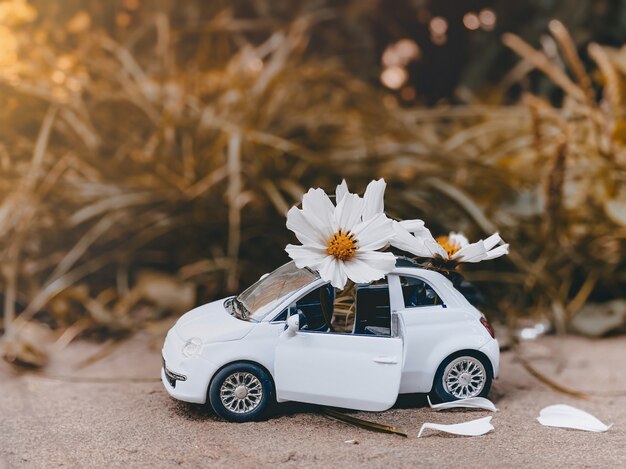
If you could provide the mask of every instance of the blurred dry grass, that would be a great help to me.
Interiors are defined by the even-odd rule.
[[[155,9],[123,41],[94,26],[90,11],[80,10],[63,23],[36,20],[21,0],[12,0],[13,16],[0,13],[0,35],[8,35],[0,51],[0,239],[5,355],[15,361],[41,366],[46,355],[38,352],[33,316],[66,333],[52,337],[61,345],[84,331],[121,332],[158,325],[171,313],[179,314],[196,304],[235,291],[287,260],[282,248],[289,240],[283,215],[310,185],[332,189],[344,176],[356,190],[380,175],[388,181],[386,202],[390,216],[425,219],[436,233],[462,230],[475,239],[499,230],[512,247],[510,258],[479,266],[466,275],[487,291],[492,313],[510,321],[519,316],[550,316],[561,329],[588,299],[603,301],[622,296],[626,282],[624,244],[626,229],[624,82],[626,74],[626,51],[591,45],[588,51],[599,67],[591,76],[581,66],[566,30],[554,22],[552,31],[570,70],[565,70],[514,35],[503,39],[525,62],[509,79],[518,83],[531,68],[539,68],[566,92],[563,107],[556,108],[542,97],[528,96],[516,107],[471,106],[407,109],[398,107],[391,97],[353,77],[339,60],[309,53],[308,45],[317,24],[346,13],[327,8],[303,13],[279,25],[264,18],[233,19],[231,9],[216,4],[201,27],[190,27]]]

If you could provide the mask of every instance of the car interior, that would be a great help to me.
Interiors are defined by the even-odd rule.
[[[441,305],[445,307],[445,306],[437,294],[431,286],[422,280],[414,277],[401,276],[400,279],[405,305],[406,308]]]
[[[356,287],[356,310],[353,333],[355,334],[376,335],[389,336],[391,329],[391,318],[389,292],[388,284],[382,285],[360,285]]]
[[[319,288],[312,291],[296,302],[296,309],[300,317],[300,329],[312,331],[332,331],[331,321],[335,296],[335,290],[329,283]]]
[[[391,320],[388,287],[386,283],[375,285],[364,284],[356,286],[355,290],[356,312],[352,329],[349,333],[364,335],[390,335],[390,326]],[[300,330],[307,331],[343,333],[335,330],[332,324],[334,304],[337,292],[329,283],[310,292],[298,300],[295,305],[291,307],[291,314],[298,313],[300,320]],[[287,319],[287,311],[286,310],[273,320],[280,321]]]
[[[360,284],[355,286],[355,314],[351,333],[357,335],[391,336],[391,313],[388,283],[384,281],[368,284]],[[307,331],[343,333],[333,329],[332,323],[334,303],[338,292],[329,283],[308,293],[297,301],[290,309],[292,314],[297,313],[300,319],[300,330]],[[422,280],[412,277],[401,276],[400,280],[405,304],[407,308],[438,305],[446,307],[431,286]],[[287,319],[287,310],[273,320],[280,321]]]

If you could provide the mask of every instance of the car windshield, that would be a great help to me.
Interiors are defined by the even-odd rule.
[[[259,280],[247,289],[237,297],[236,302],[243,306],[244,319],[251,319],[257,321],[261,320],[274,308],[283,300],[294,292],[320,278],[318,274],[306,268],[302,269],[297,268],[294,262],[289,262]]]

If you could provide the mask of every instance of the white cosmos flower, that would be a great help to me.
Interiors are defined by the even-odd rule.
[[[383,186],[382,191],[368,188],[370,195],[362,199],[358,195],[349,193],[344,181],[337,189],[337,206],[333,204],[326,193],[321,189],[310,189],[303,197],[301,210],[292,206],[287,215],[287,227],[293,231],[302,245],[287,245],[286,250],[299,268],[308,267],[319,272],[322,279],[330,282],[334,287],[343,289],[348,279],[356,283],[366,283],[382,278],[395,267],[395,256],[391,253],[378,252],[387,245],[393,235],[392,222],[382,212],[378,212],[378,207],[382,207],[382,196],[385,182],[381,180]],[[380,188],[381,182],[376,180],[375,188]]]
[[[452,232],[447,236],[442,236],[435,239],[421,220],[408,220],[394,223],[394,237],[391,241],[391,245],[420,257],[437,258],[447,261],[475,263],[496,258],[508,253],[509,244],[497,245],[503,241],[497,232],[486,239],[471,243],[463,234]]]

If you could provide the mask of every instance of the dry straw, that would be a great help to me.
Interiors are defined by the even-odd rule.
[[[170,314],[236,290],[287,260],[282,248],[290,241],[283,214],[311,185],[331,190],[344,176],[356,190],[377,176],[387,179],[387,212],[398,218],[426,218],[436,234],[455,230],[477,239],[498,230],[513,247],[511,257],[467,273],[491,298],[491,315],[548,315],[562,306],[565,312],[559,319],[563,324],[591,297],[611,298],[623,290],[626,195],[623,189],[626,134],[622,98],[626,52],[592,45],[588,51],[598,65],[601,81],[587,75],[563,26],[554,22],[551,27],[574,77],[519,38],[508,34],[503,41],[529,63],[518,70],[539,69],[565,91],[564,106],[557,108],[541,98],[529,98],[516,107],[472,106],[407,109],[386,107],[379,91],[353,77],[339,61],[310,53],[308,46],[319,24],[340,14],[333,10],[312,11],[290,22],[233,18],[232,10],[211,6],[210,19],[200,28],[156,12],[123,40],[84,27],[84,16],[63,26],[44,22],[16,27],[21,59],[0,73],[0,91],[7,101],[0,116],[0,246],[5,346],[13,360],[38,365],[24,344],[36,342],[28,331],[34,317],[61,330],[80,323],[59,341],[86,331],[126,331],[158,325]],[[598,103],[591,88],[604,85]],[[51,39],[54,28],[64,39]]]

